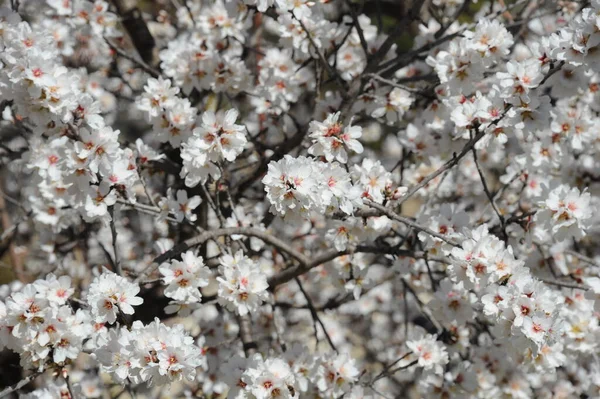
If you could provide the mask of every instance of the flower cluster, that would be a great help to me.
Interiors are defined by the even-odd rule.
[[[111,374],[115,380],[123,383],[130,381],[135,384],[145,382],[149,385],[161,385],[183,380],[192,380],[196,377],[197,369],[206,366],[206,360],[200,348],[194,344],[194,339],[185,333],[181,325],[170,327],[166,326],[157,319],[146,326],[138,320],[134,322],[130,330],[123,328],[111,331],[107,337],[106,344],[98,349],[95,356],[105,372]]]
[[[164,211],[162,216],[166,216],[170,213],[174,215],[177,221],[181,222],[185,219],[190,222],[193,222],[197,220],[197,215],[193,212],[202,202],[201,198],[197,195],[189,198],[186,190],[178,190],[174,197],[170,188],[167,191],[167,196],[160,201],[158,205]]]
[[[92,331],[90,314],[82,310],[74,311],[68,301],[75,291],[71,284],[71,278],[67,276],[61,276],[57,278],[54,274],[49,274],[46,278],[37,280],[33,284],[28,284],[10,295],[4,302],[0,302],[0,343],[2,348],[7,348],[17,353],[21,356],[23,366],[29,369],[42,370],[52,365],[62,366],[76,359],[82,350],[83,341],[89,337]]]
[[[33,135],[26,167],[34,173],[33,179],[38,182],[39,192],[35,197],[32,208],[37,221],[58,231],[68,224],[70,219],[79,214],[89,221],[101,219],[109,221],[108,207],[115,204],[117,190],[134,202],[135,197],[129,195],[137,177],[135,164],[131,164],[132,150],[119,148],[118,139],[120,132],[107,125],[101,114],[103,110],[99,101],[85,90],[85,76],[71,75],[66,67],[60,64],[60,47],[52,35],[46,33],[46,28],[40,25],[34,28],[26,22],[19,22],[19,15],[8,13],[3,25],[3,33],[0,42],[2,50],[0,76],[2,95],[4,99],[13,103],[12,118],[18,120],[23,115],[27,115]],[[108,34],[117,16],[108,11],[105,2],[99,2],[90,15],[83,7],[79,15],[86,15],[85,21],[75,22],[91,29],[98,35]],[[93,16],[94,22],[88,19]]]
[[[202,257],[198,257],[192,251],[188,251],[181,255],[182,260],[173,260],[160,266],[159,270],[162,276],[163,282],[166,286],[164,293],[165,296],[174,300],[170,305],[199,303],[203,296],[199,289],[205,287],[209,284],[211,275],[210,270],[205,265]]]
[[[237,398],[370,398],[379,397],[504,398],[599,397],[600,363],[593,355],[600,347],[600,247],[598,243],[600,164],[600,1],[549,1],[433,0],[396,8],[392,2],[281,0],[193,0],[150,2],[93,0],[0,0],[0,339],[2,379],[13,393],[35,386],[25,397],[102,397],[112,393],[115,382],[130,396]]]
[[[189,137],[196,122],[196,118],[197,110],[193,107],[188,99],[178,97],[179,87],[172,87],[170,79],[151,79],[147,80],[147,84],[144,88],[144,92],[138,99],[138,109],[146,114],[146,118],[153,126],[153,130],[156,134],[156,139],[160,142],[167,142],[174,147],[178,147]]]
[[[362,136],[362,129],[358,126],[351,126],[343,127],[339,120],[340,112],[334,114],[330,114],[324,122],[312,121],[309,126],[309,135],[312,139],[314,143],[308,150],[309,153],[315,155],[323,155],[328,162],[332,162],[334,159],[341,163],[346,163],[348,159],[346,148],[358,153],[363,153],[363,146],[357,139]]]
[[[194,187],[200,183],[205,184],[209,176],[215,179],[221,178],[220,164],[224,161],[233,162],[242,151],[247,142],[243,126],[234,124],[239,114],[236,109],[230,109],[226,113],[220,112],[216,114],[210,111],[205,112],[202,117],[202,125],[193,130],[193,134],[187,142],[182,145],[181,156],[183,160],[183,166],[180,177],[184,177],[186,186]]]
[[[267,174],[262,181],[265,185],[267,197],[271,203],[271,212],[284,216],[289,220],[310,216],[312,212],[324,213],[334,211],[338,209],[349,215],[353,214],[354,210],[361,206],[363,197],[381,204],[386,197],[392,198],[390,175],[379,162],[374,162],[367,159],[360,165],[355,165],[351,174],[338,164],[321,162],[305,157],[292,158],[286,155],[282,160],[269,164]]]
[[[497,337],[505,337],[511,340],[510,348],[519,353],[528,350],[536,357],[545,345],[553,344],[560,333],[560,321],[559,312],[561,299],[553,296],[552,291],[530,274],[523,262],[515,259],[511,246],[506,247],[504,242],[489,233],[486,225],[482,225],[468,235],[461,248],[455,248],[450,251],[453,259],[452,270],[453,278],[459,283],[453,287],[450,283],[443,287],[440,296],[447,296],[447,306],[458,319],[453,321],[466,322],[472,315],[471,302],[474,302],[464,290],[463,286],[472,288],[478,293],[486,315],[497,319],[493,328],[503,332]]]
[[[332,398],[348,394],[358,380],[359,372],[353,360],[347,354],[315,356],[307,354],[301,346],[295,346],[282,358],[277,357],[265,358],[258,354],[248,359],[236,357],[228,361],[223,367],[223,371],[228,377],[228,398],[243,398],[252,397],[265,399],[275,397],[296,398],[313,393],[321,397]]]
[[[563,240],[571,238],[580,238],[584,236],[586,231],[590,226],[592,214],[592,209],[590,206],[590,194],[586,192],[582,193],[576,188],[571,188],[566,185],[561,185],[553,189],[548,189],[544,198],[540,203],[540,210],[536,215],[536,222],[540,224],[539,235],[550,234],[554,239]]]
[[[442,344],[432,335],[428,334],[418,339],[407,341],[407,346],[412,352],[411,356],[406,358],[405,362],[410,360],[413,358],[417,361],[417,365],[427,371],[430,370],[434,373],[440,375],[443,373],[443,368],[449,361],[448,354]]]
[[[237,313],[243,315],[256,311],[261,304],[268,299],[268,294],[267,290],[268,286],[266,276],[260,269],[259,265],[251,259],[244,255],[240,249],[234,256],[226,255],[220,258],[220,264],[219,271],[222,276],[216,277],[219,284],[218,298],[219,302],[229,310]]]
[[[91,313],[97,323],[103,323],[107,322],[113,324],[121,313],[127,315],[135,314],[133,306],[138,306],[143,303],[143,299],[137,296],[140,290],[138,285],[130,282],[125,278],[114,273],[109,272],[105,272],[95,278],[90,285],[87,296],[87,300],[90,306]]]

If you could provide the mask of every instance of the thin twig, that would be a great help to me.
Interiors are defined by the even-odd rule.
[[[114,261],[115,272],[122,277],[123,273],[122,268],[120,262],[118,254],[117,243],[117,234],[115,221],[114,206],[109,206],[108,210],[111,217],[110,226],[112,238],[112,243],[114,256],[113,263]]]
[[[105,40],[109,47],[114,51],[120,56],[134,63],[135,64],[154,78],[159,78],[160,74],[157,70],[153,68],[144,61],[133,56],[127,53],[118,47],[105,37]]]
[[[566,288],[582,290],[586,291],[590,289],[586,287],[578,284],[568,283],[555,280],[541,279],[539,280],[547,284],[557,286],[562,288]]]
[[[495,203],[494,198],[488,187],[484,174],[478,161],[477,151],[474,145],[471,149],[472,150],[473,158],[475,164],[485,193],[491,205],[499,220],[501,225],[501,229],[503,236],[505,242],[508,241],[508,235],[506,231],[506,222],[504,216],[500,212]]]
[[[410,351],[405,354],[393,362],[386,366],[384,368],[371,382],[372,383],[376,382],[376,381],[389,375],[388,371],[394,366],[412,354],[412,351]]]
[[[304,30],[311,45],[314,49],[323,65],[326,69],[329,75],[337,80],[341,87],[345,91],[346,89],[346,83],[337,72],[332,67],[327,61],[326,59],[312,37],[311,34],[304,24],[301,19],[296,17],[293,11],[290,11],[293,18],[297,20],[302,28]]]
[[[431,236],[438,238],[443,241],[455,247],[460,245],[453,240],[424,226],[420,225],[408,218],[399,215],[387,208],[368,199],[364,199],[365,204],[380,211],[380,212],[388,217],[413,228],[416,230],[426,233]]]
[[[0,392],[0,398],[6,397],[12,393],[18,391],[34,380],[37,376],[38,376],[42,374],[41,370],[26,377],[14,385],[6,388]]]
[[[326,329],[324,324],[319,316],[317,311],[312,302],[308,294],[305,290],[298,277],[296,277],[295,280],[301,292],[305,298],[307,302],[308,308],[310,311],[313,318],[314,323],[318,322],[331,348],[338,354],[338,351]],[[315,325],[315,336],[318,342],[318,337],[317,333],[316,324]]]

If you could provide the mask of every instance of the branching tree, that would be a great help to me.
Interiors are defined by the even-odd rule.
[[[0,397],[62,398],[179,397],[224,398],[520,398],[599,397],[600,365],[593,354],[600,344],[600,269],[598,198],[600,156],[600,2],[525,0],[361,0],[175,0],[171,1],[0,0],[0,209],[1,215],[0,258]]]

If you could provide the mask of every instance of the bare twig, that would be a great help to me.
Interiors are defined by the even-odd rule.
[[[301,283],[300,279],[296,276],[295,280],[301,292],[305,298],[307,302],[308,308],[310,311],[313,318],[314,323],[318,322],[331,348],[337,353],[338,351],[326,329],[324,324],[319,316],[317,311],[312,302],[308,294]],[[315,324],[315,336],[318,341],[317,330]]]
[[[109,40],[105,38],[106,43],[108,44],[110,48],[114,51],[120,56],[134,63],[135,64],[154,78],[159,78],[160,74],[157,70],[153,68],[144,61],[133,56],[124,51],[114,44]]]
[[[14,385],[6,388],[0,392],[0,398],[6,397],[12,393],[18,391],[34,380],[37,377],[43,373],[41,372],[36,372],[26,377]]]
[[[302,28],[305,32],[310,43],[314,50],[317,54],[321,62],[326,69],[329,75],[337,80],[343,90],[346,90],[346,83],[341,77],[337,71],[333,69],[324,56],[320,49],[315,42],[310,32],[300,18],[297,18],[291,10],[292,17],[297,20]]]
[[[577,289],[585,291],[589,290],[590,289],[586,287],[578,284],[569,283],[555,280],[541,279],[539,279],[543,282],[547,284],[557,286],[563,288]]]
[[[459,246],[459,244],[441,234],[438,233],[424,226],[422,226],[410,219],[399,215],[387,208],[368,199],[364,199],[365,204],[378,210],[383,214],[387,216],[392,219],[411,227],[417,230],[437,238],[453,246]]]
[[[472,150],[473,158],[477,170],[485,193],[490,203],[500,222],[501,226],[501,230],[503,235],[504,241],[508,241],[508,235],[506,231],[506,222],[504,216],[500,212],[495,203],[494,198],[488,186],[486,181],[485,176],[478,161],[477,152],[474,145],[471,149]]]
[[[397,369],[390,373],[388,373],[392,368],[394,366],[412,354],[412,351],[410,351],[405,354],[393,362],[386,366],[384,368],[371,382],[371,384],[377,381],[382,378],[394,373],[395,372],[399,370]],[[408,365],[406,366],[402,366],[405,367],[409,367]]]
[[[250,317],[247,313],[246,315],[238,317],[239,331],[239,335],[241,340],[243,344],[243,348],[245,353],[248,358],[252,356],[256,352],[257,348],[257,344],[252,337],[252,329]]]
[[[122,268],[119,259],[117,245],[117,234],[115,220],[114,210],[114,206],[110,206],[108,209],[111,217],[110,226],[112,238],[112,242],[114,257],[113,261],[115,268],[115,272],[122,277],[123,273]]]
[[[410,188],[402,198],[398,200],[398,205],[402,204],[420,190],[426,186],[437,177],[446,171],[457,165],[464,156],[474,147],[476,143],[484,137],[486,131],[481,131],[473,138],[467,142],[465,146],[459,154],[454,154],[453,158],[448,161],[443,165],[420,181],[419,183]]]

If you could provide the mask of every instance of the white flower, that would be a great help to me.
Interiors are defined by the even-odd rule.
[[[590,193],[586,191],[582,193],[576,188],[572,188],[566,185],[560,185],[552,189],[546,187],[545,193],[547,197],[541,200],[539,204],[542,210],[536,214],[535,220],[540,224],[540,229],[542,233],[549,232],[558,240],[566,239],[570,237],[579,238],[583,237],[590,226],[593,210]]]
[[[203,149],[205,144],[199,137],[193,136],[187,141],[182,144],[181,155],[183,166],[180,173],[180,177],[185,178],[185,185],[188,187],[194,187],[199,184],[205,184],[211,176],[214,180],[221,178],[221,172],[218,166],[209,160],[208,153]]]
[[[194,129],[193,134],[200,139],[197,144],[201,151],[205,151],[210,161],[218,163],[224,159],[232,163],[238,155],[242,152],[247,142],[244,126],[235,124],[238,114],[237,109],[231,109],[226,112],[219,111],[216,115],[211,111],[206,111],[202,116],[202,123],[201,127]]]
[[[256,311],[261,304],[268,298],[266,275],[260,271],[259,265],[244,255],[240,249],[234,256],[229,255],[225,255],[220,259],[221,265],[219,269],[221,276],[216,278],[219,283],[218,298],[219,303],[225,306],[230,310],[242,315]]]
[[[425,370],[431,370],[440,376],[443,372],[443,368],[449,361],[448,354],[443,344],[433,335],[428,334],[419,339],[409,341],[405,344],[412,352],[411,358],[416,359],[418,366],[423,368]]]
[[[145,382],[149,385],[163,385],[182,380],[193,381],[196,375],[196,369],[200,367],[206,368],[206,360],[200,348],[194,344],[194,339],[185,333],[181,324],[170,327],[163,324],[156,318],[155,321],[145,326],[139,321],[134,322],[130,331],[125,328],[112,329],[106,344],[94,353],[103,370],[110,373],[118,382],[124,382],[128,379],[135,384]],[[203,343],[202,337],[199,343]]]
[[[21,365],[25,368],[35,368],[42,364],[50,363],[62,367],[65,363],[76,360],[82,349],[84,340],[90,337],[91,331],[91,320],[88,312],[79,309],[76,313],[65,303],[74,290],[70,285],[70,278],[66,276],[57,277],[53,274],[49,274],[46,279],[39,279],[18,289],[6,298],[6,304],[0,302],[0,347],[5,347],[21,355]]]
[[[529,102],[529,95],[530,90],[538,86],[543,78],[539,62],[535,62],[535,60],[531,60],[522,62],[510,61],[506,64],[506,72],[498,72],[497,77],[500,81],[501,92],[503,97],[511,99],[517,105],[521,100],[527,103]]]
[[[466,31],[465,36],[471,39],[470,44],[471,48],[480,53],[484,58],[484,62],[489,64],[502,56],[509,54],[510,49],[514,42],[512,36],[504,26],[499,21],[495,20],[482,19],[478,22],[474,32]]]
[[[50,302],[59,305],[64,305],[75,290],[71,286],[71,278],[68,276],[61,276],[57,278],[54,274],[50,273],[45,280],[37,280],[34,285],[38,292],[38,296],[44,298]]]
[[[168,209],[174,214],[176,219],[180,222],[186,219],[191,222],[197,221],[197,215],[193,213],[193,210],[197,208],[202,201],[199,195],[188,198],[187,191],[183,190],[177,190],[176,198],[173,198],[170,187],[167,193]]]
[[[154,118],[158,118],[164,111],[174,106],[176,97],[179,92],[179,87],[171,87],[171,80],[160,77],[158,79],[150,78],[148,79],[144,88],[144,92],[137,100],[137,108],[147,113],[148,121],[152,121]]]
[[[242,377],[242,381],[248,384],[245,389],[253,394],[256,399],[268,399],[276,397],[285,399],[298,397],[295,393],[294,385],[295,379],[291,369],[287,362],[279,358],[268,358],[263,361],[259,354],[252,359],[254,364],[246,371]]]
[[[103,180],[99,185],[91,185],[89,186],[83,211],[83,216],[91,220],[98,218],[102,218],[110,220],[110,216],[108,213],[108,207],[114,205],[118,199],[115,191],[107,180]]]
[[[136,144],[137,156],[139,159],[140,164],[144,165],[151,161],[157,161],[166,157],[166,155],[159,153],[151,147],[145,144],[141,138],[138,138],[135,143]]]
[[[140,290],[138,285],[130,282],[125,278],[110,272],[104,272],[93,280],[88,290],[87,300],[90,306],[92,315],[96,322],[106,322],[113,324],[116,320],[119,311],[129,315],[134,314],[133,306],[137,306],[143,304],[143,299],[137,296]]]
[[[475,314],[471,303],[472,299],[469,292],[464,289],[462,281],[454,285],[449,279],[445,279],[440,282],[439,289],[435,292],[435,297],[430,304],[430,306],[436,318],[443,322],[450,323],[454,322],[461,325],[473,319]]]
[[[159,270],[163,277],[163,281],[167,286],[165,290],[164,295],[177,301],[181,301],[187,303],[199,302],[202,297],[199,288],[208,286],[211,274],[210,270],[204,265],[203,258],[195,255],[192,251],[188,251],[182,254],[182,261],[173,260],[160,266]]]
[[[385,96],[381,102],[381,106],[375,109],[370,115],[374,118],[380,118],[384,116],[386,117],[386,121],[391,124],[401,120],[405,113],[407,112],[414,101],[414,99],[407,90],[399,88],[394,88]]]
[[[308,158],[301,156],[297,158],[286,155],[282,160],[269,163],[267,175],[263,178],[262,182],[265,186],[265,190],[268,198],[271,204],[271,211],[284,216],[290,213],[295,214],[302,214],[314,209],[318,209],[321,205],[318,190],[318,186],[315,179],[317,170],[313,162]]]
[[[346,353],[326,356],[319,365],[317,381],[317,386],[321,392],[327,392],[333,397],[337,397],[347,392],[358,379],[360,373],[355,364],[355,360]]]
[[[360,165],[356,164],[353,166],[352,173],[353,178],[356,182],[356,185],[362,190],[362,197],[367,198],[379,204],[383,203],[384,197],[384,192],[387,186],[391,181],[391,174],[385,170],[379,161],[375,161],[366,157]]]
[[[362,136],[362,128],[357,126],[351,126],[343,127],[339,120],[340,112],[328,115],[327,119],[323,122],[312,121],[309,126],[309,137],[311,137],[314,144],[309,148],[308,153],[315,155],[323,155],[328,162],[332,162],[334,159],[342,163],[346,163],[348,159],[346,148],[358,153],[363,153],[363,146],[357,139]]]

